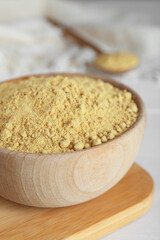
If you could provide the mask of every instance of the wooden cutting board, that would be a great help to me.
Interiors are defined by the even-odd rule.
[[[154,184],[152,178],[146,171],[136,164],[135,163],[126,175],[118,184],[98,198],[82,204],[70,207],[53,209],[36,208],[24,206],[8,201],[0,197],[0,240],[61,240],[65,239],[70,240],[95,240],[119,228],[136,219],[142,215],[151,207],[154,193]]]

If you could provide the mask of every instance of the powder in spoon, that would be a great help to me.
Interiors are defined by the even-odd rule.
[[[139,61],[138,57],[133,54],[129,53],[122,52],[122,53],[105,54],[101,54],[96,58],[95,62],[96,66],[100,68],[109,72],[114,72],[112,73],[120,72],[118,73],[124,72],[136,67],[139,63]]]
[[[136,121],[138,114],[138,109],[136,104],[132,98],[132,94],[126,90],[122,90],[100,80],[96,80],[88,77],[80,76],[72,76],[70,77],[57,75],[48,77],[30,77],[29,79],[13,83],[0,83],[0,147],[18,151],[37,153],[47,153],[70,152],[98,145],[116,137],[126,131]]]

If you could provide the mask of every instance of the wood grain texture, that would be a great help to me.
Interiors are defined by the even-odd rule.
[[[0,197],[0,239],[3,240],[55,240],[95,240],[121,227],[143,215],[151,206],[153,200],[154,190],[154,186],[153,181],[149,174],[146,171],[136,164],[134,164],[130,170],[120,182],[107,192],[95,199],[79,205],[63,208],[45,209],[23,206],[6,200]]]
[[[36,154],[32,153],[18,152],[0,148],[0,196],[15,202],[31,206],[42,207],[60,207],[78,204],[94,198],[102,194],[108,190],[121,180],[121,179],[132,165],[137,154],[142,140],[145,124],[145,111],[143,103],[139,96],[132,90],[126,86],[110,79],[100,77],[90,76],[96,79],[100,78],[106,82],[111,82],[114,86],[131,91],[134,99],[138,106],[139,114],[137,121],[126,132],[112,140],[95,147],[88,149],[71,153]],[[28,77],[13,79],[14,82],[27,79]],[[76,74],[62,74],[66,76],[73,76]],[[45,76],[55,75],[57,74],[45,74]]]

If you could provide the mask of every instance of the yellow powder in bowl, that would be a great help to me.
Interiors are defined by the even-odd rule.
[[[0,147],[18,151],[37,153],[47,153],[70,152],[98,145],[116,137],[125,131],[136,121],[138,113],[137,104],[133,101],[131,93],[125,90],[121,90],[108,83],[105,83],[101,80],[96,80],[91,78],[79,76],[66,77],[64,76],[52,76],[50,77],[32,77],[26,80],[20,81],[16,83],[6,83],[0,84]]]

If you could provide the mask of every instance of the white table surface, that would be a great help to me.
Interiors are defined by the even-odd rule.
[[[46,5],[44,8],[45,0],[37,1],[29,1],[13,0],[10,9],[12,14],[7,16],[3,8],[8,8],[7,1],[0,1],[0,19],[4,20],[17,17],[38,15],[45,14],[52,15],[62,21],[73,26],[76,30],[79,28],[81,32],[104,49],[130,49],[140,55],[143,65],[139,69],[142,73],[134,72],[121,78],[114,76],[112,77],[118,80],[124,82],[135,89],[141,96],[145,103],[147,111],[147,125],[143,143],[136,159],[136,162],[146,169],[152,176],[154,180],[156,189],[155,192],[155,198],[153,206],[144,216],[101,239],[106,240],[160,240],[160,13],[160,1],[105,1],[101,0],[93,1],[72,1],[58,0],[46,1]],[[115,45],[108,44],[108,36],[112,33],[114,39],[119,38]],[[13,15],[12,5],[17,3],[20,11]],[[105,40],[102,35],[96,35],[100,25],[103,32],[103,25]],[[122,27],[112,32],[112,26]],[[124,26],[134,31],[124,31]],[[92,30],[87,36],[86,28]],[[126,41],[127,35],[129,39],[129,45]],[[93,36],[93,28],[95,32],[95,36]],[[147,68],[144,68],[145,64],[147,64]],[[118,37],[116,34],[119,31]],[[49,7],[47,5],[50,1]],[[123,37],[125,33],[125,40]]]

